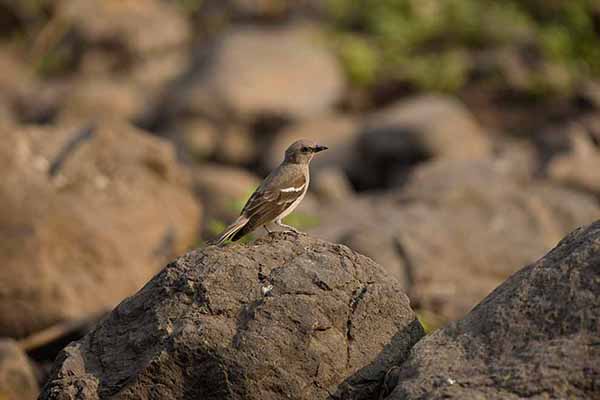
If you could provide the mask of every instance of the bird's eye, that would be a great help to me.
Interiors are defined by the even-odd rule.
[[[309,152],[310,149],[307,147],[302,147],[301,150],[303,152]]]

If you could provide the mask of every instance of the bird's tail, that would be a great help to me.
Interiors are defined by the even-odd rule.
[[[233,238],[237,232],[238,232],[248,223],[249,219],[242,215],[236,219],[233,223],[224,230],[214,242],[214,244],[219,245],[223,244],[224,242]]]

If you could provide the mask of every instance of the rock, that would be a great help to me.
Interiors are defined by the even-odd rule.
[[[283,130],[275,137],[265,155],[264,165],[266,169],[271,170],[277,167],[283,160],[284,152],[290,144],[300,139],[311,139],[330,148],[321,154],[311,162],[311,171],[317,173],[324,168],[333,166],[348,170],[356,159],[356,144],[358,129],[356,121],[350,117],[334,115],[328,115],[302,121]]]
[[[72,120],[77,121],[87,120],[92,121],[97,121],[110,119],[127,120],[131,121],[144,110],[145,93],[129,82],[112,79],[92,79],[84,78],[78,81],[73,82],[69,95],[59,113],[59,120],[64,121]]]
[[[550,160],[547,166],[547,174],[550,178],[567,185],[596,194],[600,194],[600,179],[598,179],[598,171],[600,171],[600,117],[595,118],[587,118],[567,127],[567,137],[569,145],[569,150],[557,154]]]
[[[298,2],[283,2],[276,0],[234,0],[227,3],[229,13],[241,18],[257,20],[274,21],[283,20],[287,17],[319,14],[318,15],[324,14],[327,9],[327,5],[318,0],[305,0]],[[213,0],[214,6],[221,9],[225,8],[222,2]]]
[[[584,99],[590,103],[595,109],[600,109],[600,83],[596,81],[590,80],[585,82],[579,90],[579,95]]]
[[[257,159],[257,154],[258,150],[256,142],[246,129],[242,126],[234,124],[224,124],[219,130],[219,140],[216,147],[215,154],[215,158],[220,162],[237,165],[246,165],[250,164]]]
[[[354,191],[345,172],[339,168],[331,167],[326,167],[319,172],[312,180],[311,187],[320,199],[325,202],[342,204],[350,198],[355,195]]]
[[[206,120],[201,118],[189,118],[177,123],[171,130],[174,132],[173,136],[180,137],[186,152],[196,161],[202,161],[211,158],[216,151],[219,140],[220,134],[218,130],[213,124]]]
[[[3,45],[0,49],[0,68],[3,72],[0,77],[0,107],[5,108],[6,118],[15,122],[22,121],[40,123],[46,123],[54,117],[62,102],[63,94],[60,85],[41,81],[35,73],[29,61],[15,50]],[[3,117],[3,123],[7,120]]]
[[[417,163],[430,159],[473,160],[487,158],[491,153],[491,143],[484,131],[465,107],[457,100],[447,97],[426,95],[417,97],[394,104],[370,117],[363,128],[358,146],[362,159],[354,164],[351,176],[359,187],[390,187],[392,182],[398,181],[398,175],[405,175],[408,168]]]
[[[172,147],[160,140],[126,124],[106,123],[97,127],[75,130],[74,126],[38,127],[22,127],[1,132],[3,140],[0,145],[0,228],[0,282],[0,335],[22,337],[60,321],[83,317],[111,308],[124,297],[134,292],[159,268],[161,263],[194,244],[200,219],[200,210],[191,192],[188,177],[178,164]]]
[[[260,183],[260,179],[255,175],[243,169],[215,164],[206,163],[194,168],[193,175],[194,187],[202,202],[205,212],[205,234],[210,228],[210,223],[219,222],[226,225],[235,219],[238,215],[245,202]],[[213,236],[219,232],[211,232]]]
[[[132,1],[114,1],[92,2],[85,0],[69,0],[58,3],[56,11],[57,15],[82,36],[85,42],[91,45],[111,44],[115,47],[123,46],[126,51],[138,56],[168,50],[186,43],[190,37],[190,28],[184,14],[173,4],[157,0],[151,0],[142,2]]]
[[[422,328],[410,308],[408,299],[377,264],[343,246],[316,240],[304,235],[276,234],[247,246],[236,244],[221,248],[213,246],[191,252],[171,263],[134,296],[124,301],[90,333],[81,340],[70,344],[58,357],[41,399],[157,398],[204,399],[326,399],[331,398],[370,399],[376,394],[388,368],[402,362],[409,349],[423,336]]]
[[[414,307],[425,310],[446,320],[461,318],[481,299],[513,272],[516,267],[536,260],[570,230],[600,216],[600,209],[595,199],[591,196],[544,182],[522,182],[512,176],[503,162],[440,160],[417,167],[414,174],[403,189],[385,195],[365,196],[342,205],[322,206],[317,215],[321,221],[320,227],[310,231],[316,236],[346,244],[354,250],[371,257],[401,282],[411,297]]]
[[[243,119],[274,115],[292,118],[301,118],[313,116],[327,111],[343,95],[344,85],[342,74],[334,56],[319,43],[319,34],[314,29],[303,26],[290,26],[288,27],[248,27],[235,29],[224,36],[210,53],[208,57],[207,65],[192,77],[192,81],[182,86],[185,91],[178,107],[189,112],[204,114],[214,112],[211,106],[218,103],[229,119],[235,116]]]
[[[34,371],[25,353],[19,347],[15,341],[7,338],[2,338],[0,341],[0,399],[7,400],[35,400],[39,394],[39,390]]]
[[[585,399],[600,398],[600,316],[598,312],[600,305],[599,255],[600,251],[600,220],[593,224],[576,230],[564,239],[542,259],[515,274],[493,292],[462,320],[454,323],[424,338],[412,349],[409,360],[396,369],[394,379],[398,383],[386,399],[505,399],[542,398],[561,399],[572,398]]]
[[[169,86],[181,75],[186,71],[190,62],[190,57],[188,47],[184,45],[165,50],[136,60],[135,64],[132,65],[128,78],[138,87],[143,88],[148,93],[156,94],[151,100],[155,100],[167,93]],[[156,104],[152,103],[147,105],[148,109]]]

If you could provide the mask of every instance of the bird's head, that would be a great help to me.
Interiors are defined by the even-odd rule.
[[[285,153],[285,162],[295,163],[302,164],[307,164],[311,161],[315,154],[324,150],[329,149],[325,146],[319,145],[314,142],[310,140],[303,139],[295,142],[290,145],[287,149]]]

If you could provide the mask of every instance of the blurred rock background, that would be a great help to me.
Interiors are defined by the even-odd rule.
[[[0,366],[0,377],[22,375],[19,382],[0,378],[0,397],[27,399],[36,397],[35,382],[43,383],[56,352],[122,299],[134,293],[170,259],[213,238],[236,215],[261,178],[281,161],[283,148],[298,137],[311,138],[331,148],[313,163],[311,192],[289,222],[319,237],[343,243],[381,263],[404,287],[424,324],[432,330],[460,317],[514,271],[544,255],[566,232],[600,217],[600,2],[588,0],[300,0],[103,0],[0,0],[0,271],[0,332],[7,356]]]

